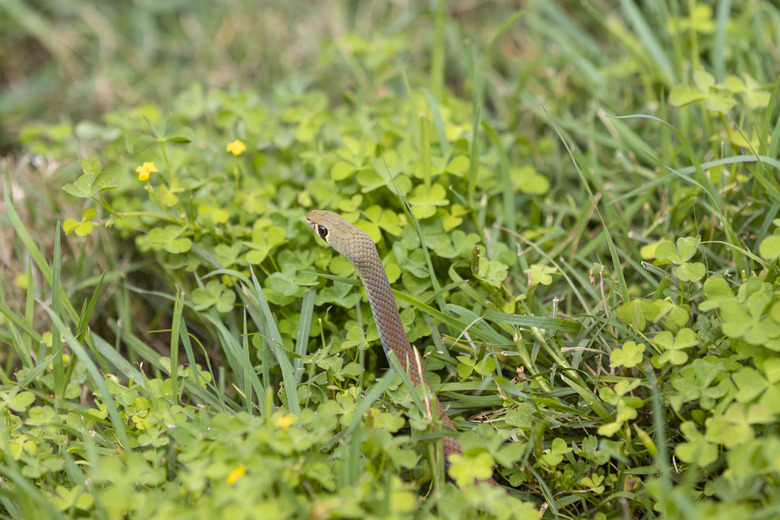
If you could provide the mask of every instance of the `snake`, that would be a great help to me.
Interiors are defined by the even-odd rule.
[[[357,273],[365,289],[384,351],[387,356],[392,352],[395,356],[415,387],[422,383],[430,388],[408,339],[404,329],[390,283],[374,242],[366,233],[334,212],[314,209],[307,214],[308,224],[313,231],[351,264]],[[450,436],[445,436],[442,440],[444,453],[449,467],[450,457],[455,454],[462,455],[458,440]],[[434,408],[442,424],[452,430],[456,429],[436,396],[431,399]],[[491,477],[484,480],[494,486],[499,486]]]

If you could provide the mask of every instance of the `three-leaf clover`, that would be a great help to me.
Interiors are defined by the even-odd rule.
[[[704,277],[706,273],[706,267],[701,262],[689,262],[696,252],[701,241],[701,236],[692,237],[678,238],[676,247],[671,241],[662,241],[657,247],[655,252],[656,260],[653,265],[659,265],[674,264],[678,266],[673,269],[673,272],[678,279],[682,281],[697,281]]]
[[[192,297],[195,310],[202,311],[214,306],[219,313],[226,313],[232,309],[236,298],[235,292],[227,288],[219,280],[212,280],[207,283],[205,288],[194,289]]]
[[[163,228],[154,228],[148,234],[137,237],[136,242],[142,249],[149,248],[156,250],[164,250],[170,253],[175,254],[185,253],[191,249],[192,245],[192,241],[188,238],[180,236],[187,230],[180,226],[171,225]]]
[[[664,331],[657,334],[652,342],[665,351],[657,360],[658,366],[662,366],[670,362],[674,365],[683,365],[687,360],[689,355],[683,350],[698,345],[698,339],[694,331],[688,328],[684,328],[679,331],[675,337],[670,331]]]
[[[89,234],[93,231],[93,223],[90,221],[97,216],[97,211],[93,208],[86,208],[83,212],[81,221],[76,221],[75,219],[69,218],[63,223],[63,228],[66,234],[67,235],[75,231],[76,236],[85,236]]]
[[[66,184],[61,188],[66,192],[76,197],[88,199],[93,197],[102,191],[114,188],[118,186],[110,175],[106,173],[95,173],[91,171],[82,174],[75,182]]]
[[[458,356],[457,358],[460,363],[458,364],[457,369],[458,374],[461,379],[467,379],[474,371],[481,375],[490,374],[494,372],[496,367],[495,360],[491,357],[487,357],[480,361],[467,356]]]
[[[623,366],[627,368],[631,368],[637,366],[643,360],[643,353],[645,349],[645,345],[640,343],[638,344],[633,341],[628,341],[619,349],[615,349],[610,356],[610,366],[612,367]]]
[[[633,300],[619,307],[615,310],[616,314],[621,321],[630,325],[635,331],[639,332],[645,329],[647,321],[654,321],[660,316],[661,308],[656,303],[643,300]]]
[[[474,456],[454,454],[449,457],[451,464],[449,471],[449,475],[454,478],[458,486],[462,488],[478,479],[483,480],[492,477],[494,461],[492,457],[486,452],[481,452]]]
[[[541,459],[546,465],[554,467],[561,463],[564,455],[570,453],[572,450],[562,438],[555,438],[553,441],[550,449],[544,450]]]
[[[718,451],[717,447],[705,439],[704,435],[698,431],[695,423],[691,421],[685,421],[680,426],[680,430],[688,441],[678,444],[675,450],[676,455],[684,462],[689,463],[693,463],[701,467],[706,466],[716,461],[718,456]]]
[[[528,277],[530,287],[534,287],[539,284],[544,285],[550,285],[552,282],[552,276],[550,276],[558,271],[554,266],[546,266],[542,264],[533,264],[523,271]]]

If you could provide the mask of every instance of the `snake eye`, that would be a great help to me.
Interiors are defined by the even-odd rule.
[[[317,227],[317,232],[320,237],[324,240],[327,240],[327,237],[329,233],[328,229],[325,226],[319,225]]]

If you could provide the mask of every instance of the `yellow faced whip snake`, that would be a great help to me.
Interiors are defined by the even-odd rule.
[[[355,269],[365,288],[385,353],[393,352],[415,386],[421,383],[428,384],[418,364],[416,357],[405,332],[386,272],[372,240],[367,234],[334,212],[319,210],[311,210],[307,216],[308,223],[312,230],[338,252],[344,256]],[[443,447],[445,456],[462,453],[457,440],[451,437],[443,437]],[[435,396],[432,400],[436,412],[445,426],[454,430],[454,426]],[[486,481],[493,485],[499,485],[490,477]]]

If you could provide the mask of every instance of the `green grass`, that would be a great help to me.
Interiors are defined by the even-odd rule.
[[[533,1],[522,7],[431,2],[401,9],[394,5],[344,2],[313,13],[301,5],[193,4],[188,9],[44,3],[37,10],[15,1],[0,1],[8,64],[0,79],[3,212],[0,216],[0,379],[0,517],[158,518],[162,516],[500,518],[772,518],[778,517],[780,364],[778,125],[776,56],[780,11],[769,2],[625,2],[577,4]],[[420,350],[430,382],[456,423],[464,458],[453,460],[446,480],[440,449],[442,430],[428,414],[424,394],[388,368],[363,290],[346,261],[313,237],[304,218],[313,207],[337,211],[374,237],[390,277],[410,340]],[[506,492],[472,482],[492,471]],[[247,146],[239,156],[225,150],[236,139]],[[47,107],[35,102],[42,91],[54,99]],[[135,170],[154,162],[147,181]]]

